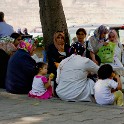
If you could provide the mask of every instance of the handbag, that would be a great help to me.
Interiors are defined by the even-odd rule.
[[[114,53],[116,44],[112,42],[108,42],[108,44],[109,45],[100,47],[97,54],[100,58],[102,63],[112,63],[114,60]]]

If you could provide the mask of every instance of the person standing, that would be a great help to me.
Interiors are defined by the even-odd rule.
[[[14,33],[13,27],[5,22],[4,17],[4,13],[2,12],[0,12],[0,37],[9,36],[13,33]]]

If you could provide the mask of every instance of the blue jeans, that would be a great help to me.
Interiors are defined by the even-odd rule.
[[[43,60],[44,63],[48,62],[47,61],[47,55],[46,50],[42,50]]]

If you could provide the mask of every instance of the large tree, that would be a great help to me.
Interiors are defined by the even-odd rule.
[[[40,17],[43,33],[43,35],[45,47],[47,50],[48,45],[52,43],[53,42],[53,38],[54,32],[59,31],[64,31],[66,36],[65,40],[68,44],[69,42],[68,33],[66,20],[65,17],[62,4],[61,0],[39,0],[40,12]]]

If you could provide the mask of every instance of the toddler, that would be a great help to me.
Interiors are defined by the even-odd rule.
[[[113,71],[113,69],[111,65],[107,64],[104,65],[103,65],[99,68],[98,72],[98,76],[99,78],[97,82],[95,84],[95,88],[94,86],[95,92],[95,99],[97,103],[102,105],[109,104],[115,104],[115,102],[118,106],[122,106],[123,104],[123,94],[121,90],[122,88],[122,86],[119,75],[115,74]],[[115,79],[117,81],[114,81]],[[113,79],[114,77],[114,80]]]
[[[51,80],[53,79],[53,75],[51,74],[48,79],[46,78],[47,70],[47,64],[42,62],[38,62],[36,66],[37,76],[36,74],[33,80],[32,89],[29,93],[28,96],[33,98],[44,99],[48,99],[52,97],[52,91]]]

